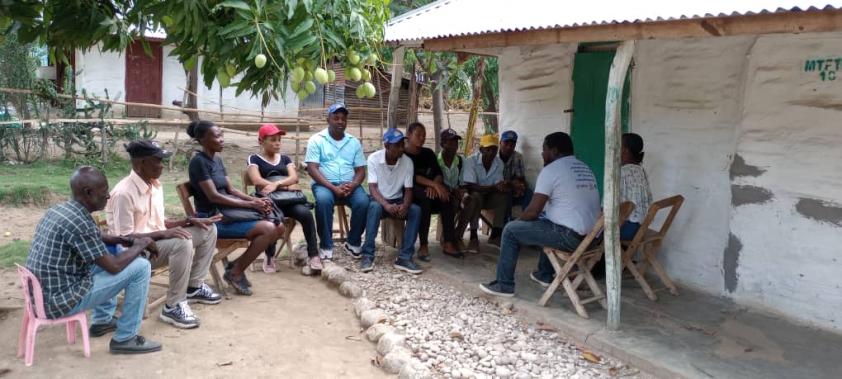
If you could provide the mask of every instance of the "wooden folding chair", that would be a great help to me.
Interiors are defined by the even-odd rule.
[[[347,235],[350,229],[346,208],[347,202],[343,200],[337,200],[335,204],[335,212],[339,219],[338,229],[333,229],[332,232],[339,235],[339,237],[334,239],[335,242],[345,242],[347,239]]]
[[[384,217],[381,221],[381,242],[396,249],[400,249],[402,244],[403,237],[405,229],[405,220],[387,217]]]
[[[604,294],[591,273],[592,268],[601,258],[604,253],[604,248],[601,235],[604,225],[604,216],[600,215],[592,230],[585,236],[577,248],[572,252],[565,251],[545,246],[543,250],[555,270],[556,275],[552,282],[539,300],[540,305],[545,306],[560,284],[573,304],[575,310],[582,318],[590,318],[584,306],[589,303],[598,301],[603,308],[607,308]],[[630,202],[625,202],[620,205],[620,223],[624,222],[632,212],[634,204]],[[581,299],[577,292],[577,288],[581,285],[584,280],[593,294],[591,298]],[[577,265],[577,271],[571,271]]]
[[[209,270],[213,278],[216,289],[221,295],[226,296],[225,288],[225,284],[216,266],[217,263],[221,261],[226,266],[228,262],[227,257],[238,249],[243,248],[248,248],[250,241],[246,239],[218,239],[216,245],[217,251],[214,255]],[[196,214],[190,199],[193,195],[193,189],[189,182],[180,183],[176,188],[186,215],[191,217]]]
[[[683,196],[677,195],[654,202],[649,208],[639,230],[631,241],[621,241],[624,246],[623,257],[623,267],[630,272],[650,300],[657,301],[655,292],[646,280],[644,275],[650,264],[660,279],[672,295],[678,296],[677,287],[669,277],[663,267],[656,259],[656,255],[677,213],[684,201]],[[669,209],[669,213],[658,231],[649,228],[660,211]],[[643,252],[643,260],[636,264],[631,260],[639,249]]]
[[[276,248],[276,257],[282,251],[285,246],[287,247],[289,254],[289,266],[294,269],[295,265],[295,258],[293,253],[293,249],[290,236],[296,225],[296,221],[289,217],[285,217],[283,222],[285,228],[284,235],[277,245]],[[249,187],[255,187],[249,176],[247,171],[243,171],[242,175],[243,189],[243,193],[250,194]],[[251,268],[252,271],[257,271],[255,267],[265,259],[263,255],[261,255],[252,263]]]

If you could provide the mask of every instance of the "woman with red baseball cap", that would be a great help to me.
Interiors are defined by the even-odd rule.
[[[259,127],[258,139],[261,149],[260,153],[250,155],[247,160],[247,173],[251,181],[262,194],[267,195],[275,191],[300,191],[298,174],[294,163],[289,156],[280,153],[281,147],[281,137],[287,133],[275,125],[267,123]],[[308,205],[300,203],[288,205],[277,204],[285,216],[293,218],[301,225],[307,242],[308,256],[308,265],[313,273],[318,274],[322,269],[322,263],[319,256],[316,236],[315,221]],[[266,258],[263,264],[263,270],[267,273],[273,273],[277,269],[274,256],[276,247],[273,243],[265,250]]]

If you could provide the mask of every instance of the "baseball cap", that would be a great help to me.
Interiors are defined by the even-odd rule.
[[[440,140],[444,141],[454,139],[461,139],[462,137],[458,135],[456,131],[450,128],[446,129],[444,129],[440,134]]]
[[[344,103],[338,102],[340,103],[335,103],[331,105],[328,109],[328,115],[330,115],[337,112],[344,112],[346,115],[350,113],[349,112]]]
[[[137,140],[124,145],[131,158],[141,158],[151,156],[155,156],[162,159],[171,157],[173,153],[162,148],[156,141],[148,140]]]
[[[261,125],[259,129],[258,134],[259,140],[262,140],[267,137],[275,135],[285,135],[286,131],[278,128],[275,124],[266,123]]]
[[[517,142],[518,138],[518,137],[517,133],[511,130],[510,130],[503,132],[501,136],[501,141],[512,141]]]
[[[486,134],[488,135],[483,135],[480,139],[480,147],[498,146],[498,139],[496,134]]]
[[[395,128],[391,128],[384,131],[383,139],[384,143],[396,143],[402,141],[405,137],[403,133],[399,130]]]

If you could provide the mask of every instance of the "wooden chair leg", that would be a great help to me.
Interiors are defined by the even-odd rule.
[[[588,319],[589,315],[588,313],[582,304],[581,300],[571,282],[568,278],[564,277],[562,281],[563,288],[572,302],[575,310],[582,317]]]
[[[557,274],[556,276],[539,300],[539,305],[546,306],[549,300],[556,291],[561,283],[563,277]],[[559,273],[561,268],[561,264],[555,254],[551,253],[541,252],[545,254],[557,273]]]
[[[623,267],[629,271],[651,301],[656,301],[658,300],[657,296],[654,291],[646,280],[642,273],[638,270],[637,266],[632,262],[632,258],[635,252],[625,251],[623,254]]]
[[[297,223],[294,222],[286,227],[283,239],[282,247],[285,246],[287,247],[289,254],[289,266],[293,269],[295,266],[294,262],[295,260],[295,255],[293,252],[293,247],[291,243],[291,235]]]
[[[605,309],[607,309],[607,302],[605,298],[606,297],[604,293],[599,286],[598,282],[594,278],[591,273],[593,267],[600,259],[600,257],[595,257],[588,262],[579,266],[580,270],[584,270],[580,274],[590,289],[593,295],[593,299],[598,299],[599,304]]]
[[[652,254],[647,256],[647,260],[655,271],[658,276],[666,287],[669,289],[670,293],[674,296],[678,296],[678,292],[677,287],[668,275],[662,265],[655,259],[654,254]]]

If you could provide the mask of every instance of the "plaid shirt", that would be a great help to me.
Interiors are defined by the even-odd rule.
[[[53,319],[67,315],[89,292],[93,286],[91,270],[94,261],[107,253],[101,234],[91,215],[83,205],[72,200],[50,208],[38,224],[36,228],[26,265],[40,281],[43,291],[46,316]]]
[[[645,217],[652,202],[652,196],[646,173],[642,166],[635,164],[626,164],[621,167],[621,180],[620,185],[621,201],[631,201],[635,206],[633,212],[629,217],[629,222],[641,223]]]
[[[515,151],[504,164],[504,169],[503,174],[504,180],[508,182],[512,181],[517,178],[525,178],[525,169],[522,154]]]

